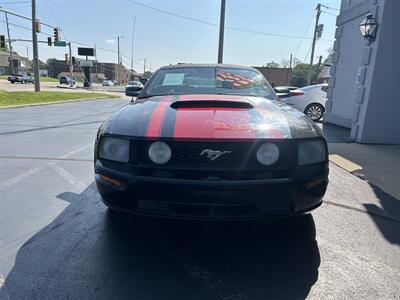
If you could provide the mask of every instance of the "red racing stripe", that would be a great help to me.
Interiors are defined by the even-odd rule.
[[[255,131],[251,123],[251,117],[248,111],[244,109],[209,108],[190,108],[186,109],[179,109],[176,118],[174,134],[174,138],[210,139],[208,138],[223,139],[252,139],[256,138]]]
[[[161,136],[161,132],[166,112],[168,108],[173,97],[174,96],[164,96],[157,105],[156,107],[152,113],[150,120],[147,127],[146,134],[145,136],[149,138],[157,138]]]

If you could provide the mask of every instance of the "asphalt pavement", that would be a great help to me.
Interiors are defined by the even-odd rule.
[[[0,110],[0,299],[305,299],[400,299],[400,219],[399,200],[331,163],[330,184],[323,205],[306,217],[271,222],[207,223],[118,216],[109,212],[100,201],[93,181],[93,145],[96,132],[102,121],[125,104],[127,100],[97,100],[61,104]]]

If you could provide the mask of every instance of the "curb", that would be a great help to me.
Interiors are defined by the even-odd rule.
[[[75,99],[59,101],[50,102],[46,102],[29,104],[13,105],[0,107],[0,111],[2,109],[9,109],[20,108],[37,106],[50,105],[67,103],[74,102],[78,102],[85,101],[106,99],[119,100],[125,100],[127,99],[119,98],[114,98],[100,97],[97,97],[93,98],[89,98]]]

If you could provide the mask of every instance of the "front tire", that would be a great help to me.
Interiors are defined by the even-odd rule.
[[[319,121],[322,118],[325,111],[323,106],[321,104],[315,103],[311,103],[313,104],[308,105],[305,110],[304,112],[309,118],[315,122]]]

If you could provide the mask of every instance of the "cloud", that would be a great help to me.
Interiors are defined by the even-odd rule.
[[[110,44],[114,44],[116,42],[115,39],[106,39],[105,42]]]

